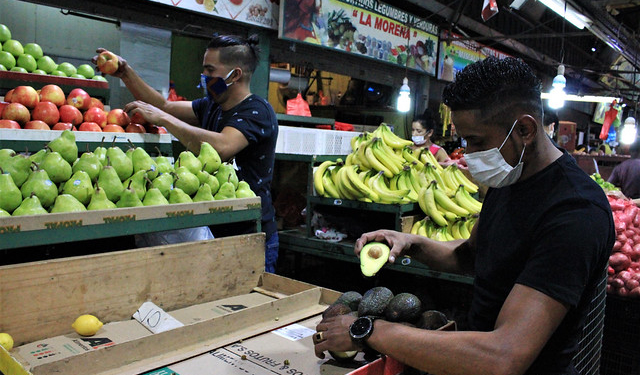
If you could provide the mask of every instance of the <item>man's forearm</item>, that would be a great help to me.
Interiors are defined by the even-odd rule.
[[[127,65],[125,72],[122,74],[121,78],[128,90],[129,90],[136,100],[140,100],[150,104],[160,109],[165,110],[164,106],[166,102],[165,98],[157,91],[146,83],[135,71],[130,65]]]
[[[433,240],[420,236],[415,236],[416,240],[411,247],[411,250],[406,254],[435,270],[444,272],[459,273],[468,273],[467,261],[461,257],[467,254],[461,254],[458,249],[463,248],[467,246],[467,241],[463,240],[459,240],[442,242]]]

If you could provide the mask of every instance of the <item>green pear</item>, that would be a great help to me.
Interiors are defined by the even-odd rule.
[[[13,211],[12,216],[38,215],[41,214],[48,214],[47,210],[43,208],[38,198],[34,193],[32,195],[24,199],[18,208]]]
[[[200,184],[206,183],[208,179],[211,175],[207,172],[203,170],[201,170],[196,173],[196,177],[198,178]]]
[[[215,176],[211,175],[210,174],[206,182],[205,183],[209,185],[211,190],[212,194],[216,194],[219,189],[220,185],[220,184]]]
[[[47,146],[51,151],[58,152],[69,164],[73,164],[78,157],[78,148],[76,142],[75,134],[69,130],[64,130],[59,137],[51,141]]]
[[[220,157],[217,151],[213,147],[210,143],[202,141],[198,158],[202,164],[205,171],[211,174],[218,170],[222,162]]]
[[[131,180],[124,190],[120,199],[115,205],[119,208],[132,207],[136,207],[143,206],[142,202],[138,196],[138,194],[135,189],[131,185]]]
[[[246,181],[239,181],[238,187],[235,192],[236,198],[242,198],[255,197],[256,195],[251,189],[249,185]]]
[[[133,147],[129,147],[126,151],[126,156],[131,160],[132,160],[132,156],[134,151],[135,151],[136,147],[134,145]]]
[[[72,168],[70,164],[57,152],[48,152],[39,166],[46,171],[51,181],[57,184],[60,184],[66,181],[71,177],[72,173]]]
[[[136,172],[130,177],[123,182],[123,186],[127,186],[136,191],[138,197],[141,201],[143,199],[146,192],[147,174],[147,170],[140,170]]]
[[[0,208],[0,217],[10,217],[11,215],[11,214],[3,209]]]
[[[86,208],[89,210],[96,210],[113,209],[117,208],[116,204],[111,201],[108,197],[105,190],[99,186],[99,182],[97,182],[96,186],[90,201]]]
[[[22,198],[25,199],[33,194],[37,196],[41,204],[45,208],[49,208],[55,201],[55,199],[58,195],[58,189],[54,182],[50,180],[50,179],[45,169],[37,169],[30,174],[26,182],[21,187]]]
[[[43,160],[47,153],[47,149],[45,148],[44,148],[35,153],[30,155],[29,158],[29,160],[33,163],[40,164]]]
[[[106,152],[107,154],[107,148],[103,146],[104,141],[105,137],[103,137],[101,143],[101,145],[97,147],[96,148],[93,152],[98,158],[98,159],[104,167],[105,166],[107,165]]]
[[[185,193],[182,189],[175,187],[170,191],[169,202],[170,204],[185,203],[191,203],[193,202],[190,196]]]
[[[0,149],[0,167],[4,168],[4,161],[7,159],[16,155],[15,151],[11,149]]]
[[[4,172],[0,167],[0,208],[10,213],[11,213],[18,207],[19,207],[22,201],[22,195],[19,189],[14,182],[11,174]]]
[[[159,156],[155,158],[155,161],[158,169],[158,173],[170,173],[175,171],[174,167],[170,161],[167,157],[162,155],[159,149],[156,147],[158,151]]]
[[[86,172],[89,176],[92,182],[95,183],[103,166],[96,154],[92,152],[85,152],[73,163],[72,168],[72,172],[74,173],[80,170]]]
[[[174,178],[171,173],[160,173],[152,182],[150,186],[151,188],[155,188],[159,189],[165,198],[168,198],[171,190],[173,188]]]
[[[219,182],[220,186],[227,181],[232,183],[234,187],[234,192],[237,188],[238,182],[238,178],[235,170],[232,164],[228,163],[222,163],[218,169],[215,175]]]
[[[196,193],[200,185],[199,181],[195,174],[191,173],[187,167],[181,166],[176,169],[175,176],[174,186],[179,188],[184,191],[187,195],[191,196]]]
[[[86,207],[80,202],[76,198],[69,194],[62,194],[57,197],[53,206],[50,211],[50,213],[78,212],[86,211]]]
[[[212,195],[210,186],[206,183],[201,185],[196,193],[193,198],[193,202],[213,201],[214,199],[213,195]]]
[[[186,167],[191,173],[195,174],[202,169],[202,163],[191,151],[185,150],[180,153],[178,157],[178,163],[180,167]]]
[[[168,200],[164,197],[161,191],[157,188],[150,188],[146,193],[143,201],[142,202],[144,206],[160,205],[164,205],[169,204]]]
[[[17,187],[21,187],[22,185],[27,179],[32,170],[31,169],[31,162],[27,156],[23,154],[17,154],[5,160],[3,170],[7,173],[11,174],[13,180]]]
[[[126,155],[124,151],[117,146],[113,146],[108,148],[106,156],[109,160],[110,165],[115,169],[121,181],[124,181],[128,178],[133,174],[133,164],[131,160]]]
[[[105,193],[108,199],[113,202],[117,202],[120,198],[124,187],[114,167],[108,164],[103,167],[99,174],[96,184],[97,186],[99,184],[101,188]]]
[[[72,175],[70,179],[65,182],[62,189],[62,194],[68,194],[73,196],[80,202],[85,205],[89,204],[93,191],[93,186],[90,178],[87,172],[81,171],[77,171]]]
[[[149,178],[152,180],[156,178],[158,173],[157,166],[155,162],[143,148],[137,146],[132,154],[132,159],[134,174],[142,170],[146,171]]]
[[[229,181],[222,183],[217,193],[215,194],[214,199],[217,200],[232,199],[236,197],[235,194],[235,188],[233,184]]]

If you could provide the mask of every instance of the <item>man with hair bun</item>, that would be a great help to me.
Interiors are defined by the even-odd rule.
[[[123,109],[131,115],[138,113],[148,122],[164,127],[188,149],[198,155],[201,142],[208,142],[215,148],[223,161],[235,160],[238,178],[247,182],[255,193],[261,198],[262,210],[262,229],[266,234],[265,268],[267,272],[274,272],[278,253],[278,237],[271,191],[278,126],[274,110],[268,101],[250,92],[250,82],[259,60],[258,37],[253,35],[246,38],[233,35],[216,35],[210,41],[204,54],[201,87],[205,90],[206,96],[192,101],[169,101],[145,82],[123,58],[119,57],[119,68],[113,75],[120,78],[137,101],[127,104]],[[244,223],[215,226],[211,229],[216,237],[251,232],[252,225]],[[101,53],[105,49],[99,48],[96,52]]]
[[[322,358],[325,351],[350,351],[368,347],[430,374],[578,375],[574,361],[588,313],[592,311],[595,317],[603,316],[608,258],[614,243],[615,233],[610,206],[602,189],[581,169],[567,152],[554,146],[543,129],[543,116],[539,81],[529,66],[515,58],[498,59],[490,57],[465,67],[443,91],[443,102],[451,108],[453,122],[459,135],[467,141],[465,160],[474,179],[489,186],[478,221],[468,240],[440,242],[422,236],[383,230],[363,234],[356,242],[355,253],[359,254],[364,245],[372,241],[385,241],[391,248],[389,262],[393,263],[398,256],[406,255],[437,271],[474,275],[473,293],[468,318],[468,327],[456,332],[428,331],[378,319],[345,315],[325,319],[316,326],[317,334],[313,335],[316,355]],[[584,358],[582,365],[597,363],[597,358]],[[595,323],[587,329],[596,331]]]

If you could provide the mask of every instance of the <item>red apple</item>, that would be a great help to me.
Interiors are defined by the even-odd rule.
[[[39,101],[39,96],[37,92],[33,87],[29,86],[19,86],[15,88],[13,93],[11,97],[11,103],[19,103],[32,110]]]
[[[98,55],[96,63],[98,68],[102,73],[109,74],[114,74],[118,69],[119,65],[119,61],[118,56],[113,53],[109,51],[104,51]]]
[[[168,132],[165,127],[154,125],[150,125],[148,130],[150,130],[147,132],[154,134],[168,134]]]
[[[84,89],[76,88],[71,91],[67,97],[67,104],[75,107],[81,110],[87,110],[91,102],[91,98],[88,93]]]
[[[142,115],[137,112],[130,116],[130,122],[143,125],[147,124],[147,122]]]
[[[90,107],[84,114],[84,122],[93,122],[98,124],[102,129],[107,123],[107,115],[104,110],[97,107]]]
[[[131,123],[125,128],[125,132],[132,133],[146,133],[146,130],[144,126],[140,124],[132,123]]]
[[[102,132],[102,129],[97,123],[93,122],[84,122],[78,127],[78,131],[85,131]]]
[[[80,125],[83,121],[83,116],[80,110],[74,106],[68,105],[64,105],[59,108],[60,117],[60,121],[66,123],[70,123],[73,125]]]
[[[33,121],[29,121],[24,125],[24,129],[43,130],[51,130],[51,129],[48,124],[43,121],[39,120],[31,120]]]
[[[100,108],[100,109],[104,110],[104,105],[99,99],[92,97],[91,96],[89,108],[96,107]]]
[[[8,102],[0,101],[0,119],[2,115],[2,113],[5,107],[9,104],[11,103]]]
[[[77,130],[75,126],[72,124],[71,123],[59,122],[52,127],[52,130],[58,130],[62,131],[65,130],[69,130],[76,131]]]
[[[117,108],[118,109],[112,109],[112,110],[108,112],[107,119],[107,123],[112,124],[116,124],[124,127],[125,126],[129,124],[131,122],[129,118],[128,114],[121,109]]]
[[[64,105],[66,101],[65,95],[63,91],[60,87],[56,85],[51,84],[49,85],[45,85],[40,91],[40,102],[49,102],[54,103],[58,107]]]
[[[11,120],[4,119],[0,119],[0,128],[17,129],[21,129],[20,125],[15,121]]]
[[[60,120],[60,115],[59,111],[57,107],[54,103],[50,102],[41,102],[36,105],[31,114],[32,120],[40,120],[46,123],[47,125],[52,126]]]
[[[120,132],[124,133],[125,131],[123,127],[119,125],[115,124],[108,124],[102,129],[104,133],[105,132]]]
[[[9,102],[11,102],[13,91],[14,93],[14,89],[11,89],[5,94],[4,101]]]
[[[22,104],[18,103],[9,103],[5,108],[2,114],[2,119],[13,120],[21,124],[25,124],[26,122],[30,120],[30,113],[27,107]]]

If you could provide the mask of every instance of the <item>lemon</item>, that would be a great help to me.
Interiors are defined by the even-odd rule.
[[[86,314],[78,317],[72,325],[76,332],[83,336],[94,336],[103,325],[101,321],[93,315]]]
[[[0,346],[4,347],[7,351],[9,351],[13,348],[14,342],[12,336],[7,333],[0,333]]]

